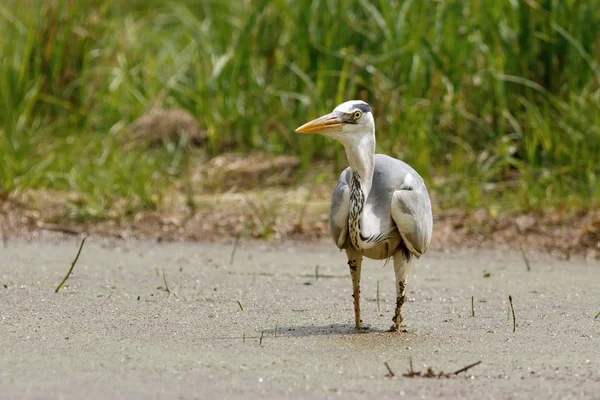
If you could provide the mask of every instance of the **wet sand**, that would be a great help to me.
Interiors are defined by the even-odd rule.
[[[555,399],[600,397],[600,318],[593,319],[600,310],[600,263],[581,260],[561,261],[545,255],[530,255],[532,270],[527,271],[520,253],[486,251],[431,252],[423,256],[411,273],[405,310],[405,332],[389,333],[395,298],[393,265],[368,260],[362,268],[363,321],[372,329],[358,333],[353,330],[351,283],[344,255],[329,244],[270,244],[251,242],[240,245],[230,266],[231,246],[223,245],[111,240],[90,238],[86,244],[72,275],[58,294],[53,291],[65,275],[78,249],[78,240],[9,241],[0,251],[0,398],[178,398],[418,398],[536,398]],[[481,364],[450,378],[405,377],[411,357],[415,371],[452,372],[480,360]],[[507,296],[513,297],[517,327],[514,333]],[[470,315],[473,295],[475,316]],[[391,378],[384,363],[396,374]],[[381,284],[378,304],[377,281]]]

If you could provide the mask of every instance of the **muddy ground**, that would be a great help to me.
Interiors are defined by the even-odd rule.
[[[230,264],[231,244],[173,243],[89,238],[73,273],[59,293],[53,292],[67,271],[77,251],[79,238],[49,238],[29,240],[8,240],[0,251],[0,397],[5,398],[345,398],[540,398],[553,399],[600,397],[600,318],[594,318],[600,310],[599,263],[577,259],[566,261],[542,254],[530,253],[531,271],[527,270],[520,252],[465,250],[452,253],[431,251],[422,258],[412,272],[409,283],[409,301],[405,307],[405,333],[388,333],[394,305],[393,265],[370,261],[362,268],[363,320],[372,327],[368,332],[354,332],[350,280],[344,255],[327,242],[304,244],[289,242],[270,244],[242,240]],[[451,373],[476,362],[482,362],[463,373],[443,377],[402,376],[408,372],[411,358],[414,372]],[[514,333],[507,296],[513,297],[516,325]]]

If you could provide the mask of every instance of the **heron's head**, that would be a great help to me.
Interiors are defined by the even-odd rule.
[[[306,134],[320,133],[338,140],[344,145],[350,142],[354,142],[358,137],[367,134],[374,134],[374,119],[370,107],[366,102],[358,100],[351,100],[338,105],[332,112],[309,122],[296,129],[296,132]]]

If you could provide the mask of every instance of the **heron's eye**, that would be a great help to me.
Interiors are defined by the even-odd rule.
[[[360,111],[355,111],[353,115],[354,120],[357,120],[361,118],[362,114],[362,112]]]

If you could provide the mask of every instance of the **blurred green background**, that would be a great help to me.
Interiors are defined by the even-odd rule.
[[[238,1],[202,0],[177,1],[5,0],[0,4],[0,194],[37,188],[78,193],[77,207],[82,216],[103,218],[115,202],[124,202],[128,211],[159,208],[166,189],[185,179],[190,159],[199,151],[212,156],[231,151],[297,155],[305,172],[315,160],[330,160],[336,175],[346,164],[343,148],[323,137],[298,137],[292,130],[308,119],[326,113],[342,101],[358,98],[370,102],[376,118],[378,150],[409,162],[425,177],[439,207],[487,208],[495,211],[581,209],[598,206],[600,194],[600,0],[396,0],[242,0]],[[186,142],[155,147],[131,144],[125,137],[128,125],[154,107],[188,109],[209,137],[202,149],[189,152]]]

